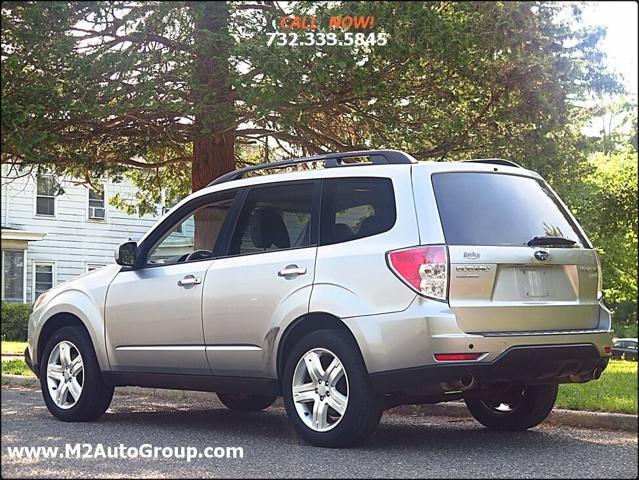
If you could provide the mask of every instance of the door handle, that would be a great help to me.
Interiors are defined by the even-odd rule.
[[[288,265],[288,266],[278,272],[278,276],[282,277],[293,276],[303,275],[306,274],[307,270],[305,267],[299,267],[296,265]]]
[[[187,275],[182,279],[177,282],[178,286],[183,287],[192,285],[196,285],[201,283],[201,279],[196,277],[192,275]]]

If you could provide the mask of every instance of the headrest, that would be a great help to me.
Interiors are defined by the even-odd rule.
[[[333,242],[342,242],[350,240],[354,237],[354,233],[352,229],[346,224],[340,223],[336,223],[333,228]]]
[[[249,224],[249,230],[252,243],[258,248],[267,249],[274,245],[278,248],[290,248],[290,238],[286,227],[278,211],[271,207],[259,207],[252,212]]]

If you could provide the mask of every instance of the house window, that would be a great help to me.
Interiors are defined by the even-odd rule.
[[[49,175],[37,177],[36,204],[36,215],[49,216],[55,216],[55,185],[54,178]]]
[[[50,263],[34,263],[34,285],[33,300],[35,301],[40,295],[54,286],[54,264]]]
[[[92,188],[89,188],[89,197],[88,203],[89,219],[96,220],[105,220],[106,211],[105,206],[105,198],[104,189],[98,191]]]
[[[103,264],[99,264],[87,263],[86,266],[86,271],[88,272],[99,269],[107,265]]]
[[[6,250],[2,249],[2,300],[9,302],[25,302],[24,284],[25,278],[24,250]]]

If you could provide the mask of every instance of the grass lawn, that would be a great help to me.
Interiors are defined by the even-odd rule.
[[[637,361],[611,360],[607,368],[599,380],[589,382],[585,384],[566,384],[560,385],[559,395],[555,407],[575,410],[581,410],[615,412],[637,414],[637,390],[638,386],[637,373]]]
[[[27,346],[27,342],[11,341],[1,341],[1,354],[18,354],[22,355]]]
[[[1,373],[4,374],[30,376],[34,375],[23,360],[15,360],[10,360],[1,362]]]

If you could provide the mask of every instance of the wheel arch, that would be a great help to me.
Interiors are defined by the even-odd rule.
[[[44,350],[50,338],[55,332],[64,327],[71,326],[77,326],[83,328],[87,334],[95,352],[95,347],[90,332],[80,318],[72,313],[66,312],[60,312],[49,317],[43,325],[38,336],[37,347],[37,368],[39,368]]]
[[[297,318],[290,323],[282,334],[277,348],[276,363],[276,373],[278,382],[281,389],[281,384],[282,374],[287,356],[298,341],[306,335],[314,331],[325,329],[333,329],[345,332],[353,341],[357,346],[358,352],[362,355],[360,346],[355,336],[348,326],[338,317],[332,314],[325,312],[310,312]]]

